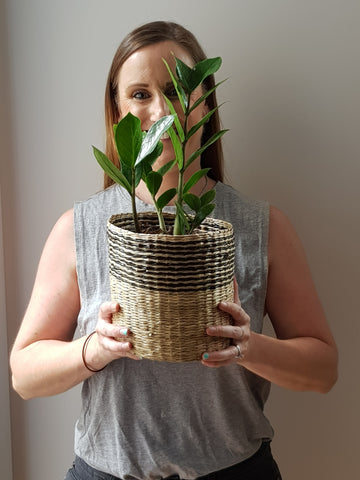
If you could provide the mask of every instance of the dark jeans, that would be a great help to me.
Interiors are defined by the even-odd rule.
[[[264,442],[259,450],[250,458],[240,463],[222,470],[217,471],[201,477],[197,480],[281,480],[281,475],[277,465],[271,454],[270,442]],[[122,480],[110,474],[101,472],[91,467],[77,456],[72,468],[67,473],[65,480]],[[172,475],[166,480],[180,480],[179,475]]]

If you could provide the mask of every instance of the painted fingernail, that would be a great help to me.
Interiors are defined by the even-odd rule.
[[[120,330],[121,335],[126,336],[127,336],[129,331],[128,328],[124,328]]]
[[[208,353],[204,353],[203,355],[203,359],[206,360],[210,359],[209,358],[209,354]]]

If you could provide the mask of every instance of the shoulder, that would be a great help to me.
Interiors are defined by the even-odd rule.
[[[294,227],[288,217],[279,209],[273,206],[270,206],[269,217],[269,243],[268,248],[269,262],[269,266],[273,266],[276,263],[280,263],[290,267],[291,263],[295,261],[295,259],[304,263],[306,262],[304,249],[301,241]]]
[[[55,224],[46,242],[43,253],[43,257],[48,258],[49,255],[54,258],[60,259],[68,264],[75,264],[75,253],[74,230],[74,213],[73,209],[69,209],[61,215]]]

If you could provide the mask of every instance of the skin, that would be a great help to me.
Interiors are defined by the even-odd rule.
[[[202,364],[210,368],[217,368],[236,363],[280,386],[294,390],[329,391],[337,379],[337,350],[314,286],[301,242],[289,221],[282,212],[271,206],[268,257],[269,267],[266,311],[274,327],[277,339],[250,331],[250,318],[242,308],[238,297],[236,282],[234,303],[220,303],[219,308],[231,314],[235,325],[207,328],[208,335],[230,337],[234,344],[221,351],[208,353],[204,352]],[[86,337],[72,341],[80,308],[80,298],[76,272],[76,260],[73,225],[73,210],[68,210],[56,223],[44,247],[29,304],[13,347],[10,359],[14,389],[25,399],[58,394],[67,390],[94,374],[85,367],[82,360],[82,348]],[[137,51],[125,62],[119,74],[118,96],[119,100],[119,117],[130,111],[140,118],[143,130],[149,129],[152,123],[168,112],[161,92],[171,95],[170,80],[162,61],[163,56],[173,66],[172,52],[186,63],[192,65],[188,53],[173,42],[163,42]],[[116,303],[106,302],[100,306],[95,334],[91,337],[86,352],[87,363],[94,369],[99,369],[116,359],[127,357],[138,360],[132,352],[131,333],[111,323],[112,315],[121,307]],[[173,159],[171,140],[163,140],[164,150],[158,161],[159,165]],[[177,177],[173,170],[164,177],[164,190],[177,185]],[[205,104],[195,110],[190,122],[195,123],[208,111]],[[201,130],[189,146],[188,154],[200,146]],[[152,203],[141,183],[136,194],[145,201]],[[208,183],[195,186],[194,193],[211,188],[214,182],[208,178]],[[200,168],[200,159],[193,163],[193,171]],[[201,95],[201,88],[193,96],[193,102]],[[235,345],[239,345],[242,355],[237,359],[238,351]],[[116,341],[114,337],[123,337],[123,342]]]

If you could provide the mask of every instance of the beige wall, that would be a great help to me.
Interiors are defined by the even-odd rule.
[[[138,0],[136,8],[118,0],[60,0],[9,0],[1,5],[8,10],[1,16],[4,54],[1,58],[5,89],[2,93],[1,173],[8,343],[13,341],[29,296],[43,244],[57,217],[77,199],[85,198],[101,187],[101,173],[91,153],[91,144],[103,145],[102,97],[108,67],[117,44],[125,33],[142,22],[160,18],[179,21],[195,32],[210,56],[222,55],[224,63],[219,79],[230,77],[220,91],[224,127],[231,129],[225,141],[228,176],[234,186],[252,196],[268,199],[290,216],[304,242],[317,286],[340,350],[340,379],[331,394],[293,393],[274,387],[267,410],[276,431],[273,447],[286,480],[356,478],[358,469],[355,465],[358,448],[360,390],[358,381],[359,349],[358,295],[360,264],[358,245],[360,234],[360,147],[360,72],[359,61],[360,29],[360,3],[356,0],[311,0],[297,1],[263,0],[183,1],[178,13],[175,2]],[[73,426],[79,407],[79,388],[56,397],[25,402],[11,393],[13,480],[34,480],[61,479],[72,458]],[[1,371],[1,382],[6,385],[7,369]]]

